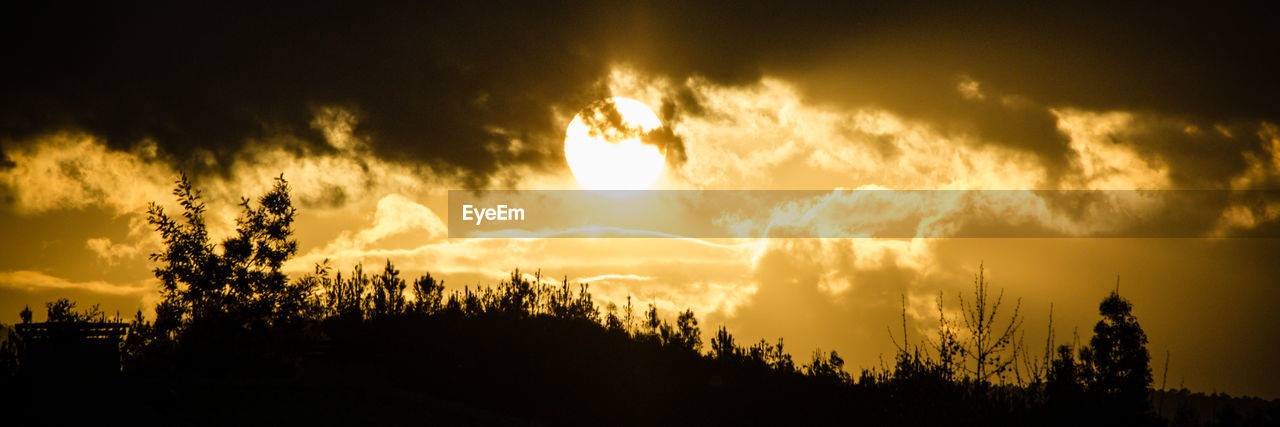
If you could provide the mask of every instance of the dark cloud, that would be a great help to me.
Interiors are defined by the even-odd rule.
[[[0,117],[5,139],[16,139],[51,130],[81,129],[106,137],[110,145],[120,148],[150,137],[181,160],[202,149],[225,159],[249,138],[286,134],[322,141],[310,124],[318,106],[340,106],[355,112],[360,122],[357,132],[370,137],[379,155],[427,161],[442,169],[482,178],[504,163],[537,162],[550,155],[547,151],[508,152],[505,148],[512,133],[524,140],[558,139],[562,124],[553,123],[552,106],[578,106],[601,95],[595,85],[605,66],[598,41],[573,32],[593,32],[590,10],[533,6],[459,6],[448,9],[423,4],[404,9],[337,3],[290,5],[215,6],[45,5],[43,10],[7,15],[5,37],[16,52],[10,55],[2,83],[6,98]]]
[[[1201,118],[1192,118],[1181,119],[1144,114],[1136,117],[1131,126],[1120,134],[1110,136],[1112,142],[1132,144],[1141,153],[1158,158],[1170,166],[1170,177],[1175,185],[1184,188],[1220,188],[1247,166],[1243,152],[1263,153],[1264,142],[1258,135],[1259,124],[1235,121],[1215,123]]]
[[[1037,153],[1054,176],[1068,166],[1067,140],[1045,107],[1069,107],[1097,111],[1123,110],[1155,115],[1191,118],[1204,127],[1220,122],[1251,122],[1280,120],[1280,88],[1270,76],[1280,74],[1280,63],[1268,59],[1280,52],[1280,25],[1276,14],[1245,8],[1153,8],[1146,5],[1119,6],[1070,3],[1044,6],[1021,5],[922,9],[867,20],[871,23],[841,43],[769,64],[770,68],[801,83],[810,98],[847,104],[879,106],[935,124],[943,129],[978,135],[981,139]],[[1220,154],[1213,156],[1210,175],[1221,178],[1224,167],[1237,172],[1241,163],[1226,158],[1257,147],[1246,138],[1215,146]],[[1178,141],[1159,140],[1145,145],[1163,156],[1193,158],[1204,150],[1182,138]],[[978,80],[987,96],[982,100],[966,99],[956,89],[959,75]],[[1196,175],[1199,165],[1178,164],[1175,174]]]
[[[594,138],[602,138],[608,142],[615,144],[625,140],[641,136],[643,129],[638,126],[633,126],[626,123],[621,112],[613,100],[602,100],[593,103],[579,113],[588,129],[588,135]]]
[[[625,122],[622,114],[613,100],[607,99],[592,103],[579,113],[588,129],[589,136],[600,137],[609,142],[614,143],[638,137],[643,143],[657,146],[669,161],[677,165],[683,164],[687,159],[683,138],[673,132],[672,125],[678,120],[675,104],[668,100],[664,100],[661,112],[662,126],[647,130]]]
[[[609,93],[599,84],[613,62],[625,62],[649,73],[678,78],[696,75],[724,84],[751,83],[767,71],[798,81],[815,100],[877,106],[1039,154],[1051,168],[1065,165],[1066,141],[1043,106],[1071,106],[1099,110],[1121,109],[1188,116],[1211,122],[1280,118],[1280,85],[1276,85],[1277,16],[1248,10],[1202,10],[1088,5],[924,8],[870,4],[827,6],[701,3],[658,7],[650,3],[538,3],[385,6],[337,2],[232,5],[40,4],[36,10],[6,13],[2,23],[7,65],[1,73],[0,142],[6,144],[43,132],[78,128],[102,136],[117,149],[150,137],[177,160],[205,151],[225,160],[249,139],[285,133],[320,142],[310,123],[318,106],[341,106],[359,115],[358,133],[370,137],[376,152],[384,157],[426,162],[478,182],[505,164],[546,164],[559,160],[563,123],[557,123],[551,111],[573,111]],[[700,114],[704,107],[688,93],[673,93],[663,121],[678,121],[681,114]],[[963,99],[955,88],[960,75],[972,76],[994,95],[983,100]],[[504,150],[513,136],[533,145],[527,150]],[[1001,101],[999,94],[1024,97],[1016,105]]]

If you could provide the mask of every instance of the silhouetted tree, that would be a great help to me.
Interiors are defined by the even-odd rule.
[[[47,313],[47,322],[56,323],[91,322],[105,322],[105,315],[97,304],[93,305],[84,312],[79,312],[75,309],[76,303],[66,298],[60,298],[52,302],[46,303]]]
[[[780,336],[776,345],[771,347],[770,351],[766,352],[766,359],[772,369],[781,373],[787,374],[796,372],[795,365],[790,354],[784,351],[784,340]]]
[[[1150,408],[1148,400],[1152,378],[1149,353],[1146,347],[1147,337],[1132,312],[1132,304],[1114,291],[1098,305],[1102,318],[1095,326],[1086,361],[1092,368],[1092,377],[1088,387],[1091,392],[1102,394],[1120,406],[1123,411],[1135,414],[1145,412]]]
[[[382,273],[374,278],[373,312],[375,316],[390,317],[404,312],[405,300],[403,292],[406,287],[405,281],[399,277],[399,272],[388,259]]]
[[[943,294],[939,292],[936,301],[939,322],[937,341],[932,343],[932,347],[938,358],[937,363],[938,367],[946,378],[955,379],[963,366],[964,346],[960,340],[956,329],[948,319],[943,306]]]
[[[742,351],[734,342],[733,336],[729,333],[725,326],[721,325],[712,339],[711,344],[712,344],[711,355],[713,359],[721,361],[733,361],[742,358]]]
[[[772,348],[772,347],[766,340],[762,339],[760,341],[754,344],[749,348],[745,352],[746,359],[751,363],[761,365],[766,367],[770,367],[769,358],[769,354]]]
[[[837,352],[833,350],[828,354],[824,354],[820,349],[816,349],[813,353],[811,363],[805,366],[805,370],[807,375],[837,384],[843,384],[849,382],[851,379],[848,373],[843,370],[844,360],[840,358]]]
[[[168,348],[181,357],[183,366],[224,373],[239,369],[274,369],[295,363],[307,330],[306,323],[318,316],[322,307],[315,291],[319,280],[313,277],[290,280],[281,270],[284,263],[298,251],[292,226],[296,211],[292,204],[288,184],[282,176],[276,178],[271,189],[258,198],[256,205],[248,199],[242,199],[234,233],[219,245],[220,251],[211,243],[205,220],[206,206],[187,175],[181,174],[173,192],[183,210],[181,219],[173,219],[154,201],[148,211],[148,220],[162,236],[163,248],[149,257],[159,265],[153,271],[161,283],[161,301],[157,304],[155,321],[151,327],[155,348]]]
[[[269,323],[295,320],[305,315],[311,294],[310,283],[301,281],[290,282],[280,269],[285,262],[297,252],[297,241],[292,239],[293,231],[292,224],[297,211],[292,204],[288,185],[282,175],[275,178],[273,187],[258,199],[258,207],[253,207],[249,199],[243,197],[240,204],[242,212],[236,220],[236,234],[222,242],[223,252],[220,261],[229,274],[227,285],[229,296],[223,308],[229,310],[244,310],[251,321]]]
[[[130,323],[130,326],[123,345],[123,351],[126,361],[142,358],[150,345],[154,336],[151,323],[146,321],[145,317],[141,310],[137,310],[134,317]]]
[[[19,354],[20,346],[20,338],[13,328],[5,328],[6,337],[0,347],[0,378],[11,376],[17,372],[20,364]],[[22,324],[29,324],[31,317],[29,306],[24,306],[24,308],[20,313],[20,317],[23,321]]]
[[[625,305],[623,305],[621,319],[624,325],[625,330],[630,334],[634,334],[636,330],[635,325],[634,307],[633,305],[632,296],[628,294]]]
[[[658,317],[656,305],[654,303],[650,303],[647,310],[644,315],[645,317],[644,324],[647,329],[648,335],[657,336],[661,325],[660,318]]]
[[[159,205],[152,203],[148,211],[150,223],[161,233],[164,249],[149,258],[161,264],[154,270],[161,283],[162,301],[157,308],[156,332],[169,337],[187,324],[209,317],[227,318],[246,327],[263,327],[299,319],[312,311],[313,283],[305,280],[292,281],[280,270],[284,262],[297,252],[297,242],[292,239],[292,224],[296,211],[291,202],[288,185],[283,176],[276,178],[273,187],[258,199],[258,206],[254,208],[249,199],[242,199],[235,235],[221,243],[222,253],[218,253],[210,242],[204,217],[206,208],[199,193],[185,174],[180,174],[174,193],[183,209],[183,221],[174,220]]]
[[[1045,390],[1047,406],[1054,415],[1060,417],[1072,417],[1079,412],[1084,402],[1084,379],[1080,367],[1077,363],[1071,347],[1064,345],[1057,347],[1057,355],[1052,361],[1046,377]]]
[[[587,283],[580,283],[577,295],[570,306],[569,318],[574,319],[586,320],[598,323],[600,318],[598,309],[595,305]],[[564,288],[568,287],[567,277],[563,283]]]
[[[605,325],[606,330],[616,333],[623,334],[627,332],[626,328],[622,320],[617,316],[617,305],[611,302],[607,306],[605,320]]]
[[[344,279],[340,271],[333,278],[329,277],[330,268],[326,259],[323,263],[316,265],[314,272],[311,276],[315,282],[324,292],[324,304],[326,315],[334,317],[358,320],[363,319],[365,296],[368,292],[369,281],[363,270],[362,264],[357,264],[352,267],[352,274]]]
[[[987,382],[993,376],[999,378],[1006,373],[1015,358],[1004,354],[1012,348],[1016,334],[1021,325],[1020,310],[1020,298],[1016,303],[1006,323],[1002,326],[997,323],[1003,299],[1003,290],[992,299],[989,293],[989,286],[984,276],[984,267],[980,264],[979,271],[975,276],[972,301],[968,302],[961,295],[960,300],[963,321],[970,334],[964,353],[973,363],[972,373],[978,382]]]
[[[541,272],[535,272],[533,280],[526,279],[517,268],[512,273],[509,280],[500,284],[497,293],[497,300],[485,305],[495,306],[501,312],[511,315],[525,316],[534,314],[537,310],[538,303],[535,292],[542,285]],[[551,294],[549,312],[554,316],[564,318],[572,316],[574,298],[569,288],[566,276],[559,290]]]
[[[678,315],[674,344],[678,347],[696,352],[700,352],[702,344],[700,331],[697,320],[692,310],[687,310]]]
[[[426,314],[432,314],[438,312],[442,307],[442,299],[444,287],[444,282],[436,280],[430,273],[426,274],[415,279],[412,286],[415,294],[414,310],[419,313]]]
[[[164,246],[163,250],[150,255],[150,259],[161,264],[153,270],[161,283],[161,301],[158,305],[155,326],[158,334],[171,338],[189,318],[197,320],[210,313],[218,313],[220,306],[214,306],[223,300],[226,275],[219,258],[210,242],[204,218],[206,207],[188,177],[185,173],[179,175],[174,193],[183,209],[183,220],[179,222],[166,214],[162,207],[153,202],[148,209],[148,219],[161,235]]]
[[[1053,313],[1053,305],[1050,304],[1045,342],[1045,346],[1043,350],[1043,356],[1039,357],[1031,357],[1030,352],[1025,350],[1025,345],[1020,336],[1019,343],[1019,349],[1018,353],[1022,355],[1023,366],[1029,374],[1030,378],[1030,385],[1034,386],[1042,384],[1047,378],[1049,371],[1051,370],[1055,352],[1054,343],[1056,333],[1054,328]]]

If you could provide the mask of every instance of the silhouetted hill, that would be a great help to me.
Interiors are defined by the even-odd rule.
[[[1114,290],[1100,302],[1092,337],[1055,347],[1052,319],[1043,355],[1032,357],[1021,335],[1021,302],[990,290],[980,265],[970,294],[957,295],[959,310],[949,315],[939,294],[936,335],[913,344],[906,339],[906,301],[903,297],[903,332],[891,362],[850,375],[838,353],[814,351],[810,360],[793,360],[782,339],[739,344],[723,325],[707,341],[691,309],[666,317],[652,304],[639,311],[628,296],[625,305],[598,306],[586,284],[557,283],[516,271],[498,284],[445,292],[444,283],[427,274],[409,281],[389,262],[376,274],[357,264],[345,276],[324,262],[306,276],[290,278],[280,268],[298,249],[290,228],[295,212],[283,177],[254,205],[246,199],[234,233],[216,246],[209,238],[198,193],[184,175],[174,191],[184,212],[172,218],[154,203],[148,214],[165,245],[152,256],[161,296],[151,320],[139,310],[130,323],[109,322],[96,305],[82,311],[66,298],[46,304],[48,322],[32,324],[30,309],[18,314],[23,323],[0,346],[0,389],[5,419],[15,425],[92,423],[114,425],[403,425],[415,424],[686,425],[1088,425],[1092,426],[1275,425],[1280,421],[1280,402],[1153,390],[1147,339],[1129,301]],[[88,376],[81,363],[103,368]],[[112,352],[85,352],[108,343]]]
[[[254,425],[290,426],[295,425],[475,425],[520,426],[532,423],[446,399],[437,398],[418,391],[400,388],[352,372],[345,376],[278,378],[141,377],[127,376],[104,382],[85,383],[72,380],[25,379],[8,385],[2,395],[5,403],[5,425],[70,425],[201,426]]]
[[[1274,425],[1280,402],[1185,393],[1152,393],[1150,403],[1163,402],[1163,421],[1152,417],[1136,423],[1117,418],[1104,395],[1067,394],[1047,385],[999,385],[966,379],[918,352],[901,352],[887,370],[863,370],[856,380],[844,374],[834,353],[828,366],[818,354],[810,363],[796,366],[778,343],[738,347],[722,327],[712,339],[713,349],[704,354],[682,336],[698,336],[696,325],[666,323],[652,307],[641,316],[620,316],[612,309],[601,319],[584,288],[571,293],[568,283],[551,287],[515,274],[496,288],[469,289],[437,300],[382,304],[399,310],[378,311],[378,304],[357,305],[344,315],[340,299],[324,304],[326,316],[235,336],[208,325],[168,343],[155,336],[147,346],[134,345],[123,376],[94,379],[45,373],[7,377],[3,388],[11,417],[60,424],[83,422],[149,425],[323,425],[352,424],[601,425],[787,424],[964,425]],[[364,280],[355,275],[327,281],[330,288]],[[418,281],[425,295],[438,294],[437,284]],[[151,327],[135,320],[134,333]]]

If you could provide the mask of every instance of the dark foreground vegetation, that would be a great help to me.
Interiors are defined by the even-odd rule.
[[[298,249],[292,238],[293,207],[283,178],[255,204],[245,200],[236,234],[216,246],[209,242],[202,201],[184,176],[175,191],[184,211],[176,220],[154,205],[149,218],[164,239],[166,249],[153,255],[162,299],[150,320],[139,310],[118,348],[123,372],[84,371],[37,360],[31,349],[53,342],[74,351],[77,337],[44,335],[41,341],[9,331],[0,356],[6,416],[46,423],[94,422],[142,424],[717,424],[1016,425],[1277,425],[1280,403],[1178,392],[1155,392],[1146,338],[1127,300],[1114,291],[1102,301],[1092,337],[1078,344],[1055,346],[1051,325],[1042,355],[1032,356],[1021,336],[1020,305],[990,292],[980,271],[970,295],[959,297],[960,317],[946,318],[939,295],[939,333],[911,345],[904,326],[896,355],[882,366],[848,374],[838,353],[814,351],[808,361],[794,361],[782,341],[741,344],[722,326],[706,337],[691,310],[668,317],[651,305],[597,305],[587,286],[516,273],[497,285],[451,292],[429,274],[409,280],[389,262],[376,274],[356,265],[346,275],[324,264],[305,277],[289,279],[279,269]],[[50,302],[44,332],[110,323],[97,307],[79,312],[69,300]],[[32,323],[29,309],[20,314],[23,325]]]

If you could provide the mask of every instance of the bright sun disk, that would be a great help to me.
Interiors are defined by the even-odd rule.
[[[611,142],[607,137],[611,135],[642,134],[660,128],[662,124],[656,114],[641,102],[621,97],[614,97],[610,98],[620,115],[625,129],[592,129],[583,118],[583,114],[596,114],[598,119],[602,113],[593,109],[585,110],[574,117],[567,129],[564,150],[569,166],[580,186],[590,190],[637,190],[650,188],[661,174],[665,164],[665,153],[658,146],[641,141],[641,136],[634,136]],[[603,120],[593,120],[594,124]]]

